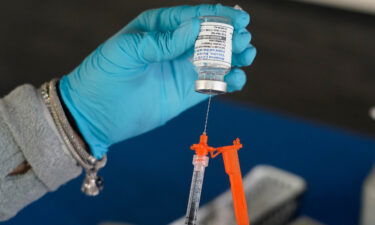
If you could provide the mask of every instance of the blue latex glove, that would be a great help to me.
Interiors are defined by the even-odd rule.
[[[101,45],[91,54],[74,70],[70,74],[63,77],[59,86],[63,100],[76,122],[79,130],[85,139],[95,157],[100,158],[107,152],[110,145],[146,132],[162,125],[185,110],[206,99],[207,95],[196,93],[194,85],[197,75],[191,62],[194,44],[199,32],[200,24],[198,17],[206,15],[215,15],[228,17],[232,19],[235,30],[233,40],[233,65],[237,67],[251,65],[257,51],[250,45],[251,35],[245,28],[249,23],[249,16],[246,12],[219,5],[183,6],[149,10],[144,12],[116,34]],[[240,90],[246,82],[245,72],[240,69],[234,67],[231,72],[225,77],[229,91]]]

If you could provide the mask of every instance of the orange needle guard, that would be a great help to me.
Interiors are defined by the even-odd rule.
[[[237,151],[243,147],[241,143],[239,138],[233,141],[233,145],[214,148],[207,144],[208,140],[208,136],[204,133],[200,136],[200,143],[192,145],[191,149],[195,151],[197,155],[204,156],[208,155],[209,152],[212,158],[214,158],[220,154],[222,154],[226,173],[228,174],[230,180],[235,214],[236,220],[238,225],[250,225],[248,213],[246,198],[243,186],[242,177],[238,155]]]

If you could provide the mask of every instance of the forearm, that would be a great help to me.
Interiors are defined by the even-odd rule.
[[[7,96],[0,100],[0,221],[5,220],[13,216],[21,209],[30,203],[36,200],[49,191],[53,191],[63,184],[81,174],[81,169],[68,151],[56,128],[52,118],[41,97],[37,90],[33,87],[29,85],[25,85],[16,89]]]

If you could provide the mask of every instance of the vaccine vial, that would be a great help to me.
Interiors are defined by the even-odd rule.
[[[203,16],[201,24],[200,32],[195,44],[193,63],[198,74],[198,79],[195,85],[195,90],[201,93],[213,95],[218,94],[222,94],[227,92],[227,85],[224,80],[224,76],[231,70],[232,52],[232,43],[233,29],[232,22],[228,17],[208,16]]]

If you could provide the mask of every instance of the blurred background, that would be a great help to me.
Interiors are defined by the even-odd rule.
[[[211,123],[213,142],[222,146],[238,136],[252,146],[248,153],[240,154],[244,175],[258,164],[268,164],[299,176],[307,183],[307,191],[299,201],[300,205],[294,216],[306,215],[325,224],[358,224],[363,211],[363,185],[375,161],[375,122],[369,117],[369,110],[375,103],[375,0],[305,0],[301,1],[271,0],[220,1],[227,6],[238,4],[252,15],[250,28],[253,35],[252,43],[258,48],[258,55],[253,65],[247,69],[248,83],[243,91],[219,97],[213,104]],[[146,9],[185,4],[218,3],[218,1],[198,0],[185,1],[155,0],[122,1],[72,0],[59,1],[27,0],[3,1],[0,11],[0,75],[0,95],[3,96],[20,84],[29,83],[39,86],[43,82],[68,73],[101,43]],[[205,104],[201,104],[170,123],[164,127],[116,146],[106,176],[108,180],[106,195],[90,201],[78,193],[79,182],[75,181],[57,193],[51,194],[26,209],[8,224],[22,224],[32,218],[36,224],[94,224],[107,220],[123,222],[127,221],[139,224],[166,224],[184,215],[191,171],[191,152],[181,150],[182,155],[175,153],[176,170],[167,172],[171,180],[164,180],[171,189],[165,188],[157,178],[167,174],[156,162],[148,162],[146,167],[139,166],[137,180],[133,176],[131,162],[125,163],[119,159],[127,148],[138,148],[141,153],[150,147],[146,143],[158,143],[167,153],[186,148],[198,138],[203,118]],[[228,188],[221,165],[213,163],[212,170],[208,175],[202,202],[209,202]],[[162,146],[163,139],[170,131],[176,134],[175,146]],[[149,187],[160,182],[158,192]],[[150,171],[146,169],[155,170],[152,174],[155,178],[149,179]],[[117,171],[117,178],[113,173],[108,171]],[[56,217],[65,219],[57,222]]]

